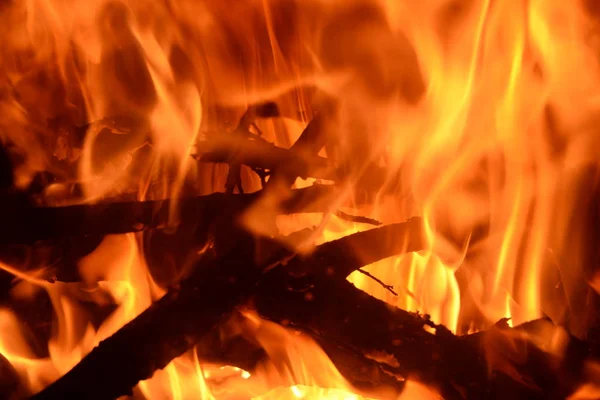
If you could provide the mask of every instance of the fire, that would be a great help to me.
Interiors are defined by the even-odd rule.
[[[48,357],[40,358],[28,343],[27,337],[31,335],[19,322],[9,309],[2,309],[2,323],[8,335],[2,337],[2,355],[18,369],[28,377],[28,388],[33,392],[38,391],[73,367],[102,340],[106,339],[150,305],[152,301],[164,293],[159,290],[151,280],[138,251],[136,239],[132,234],[123,236],[107,236],[101,245],[81,262],[81,274],[90,284],[90,288],[82,287],[72,288],[68,283],[53,283],[21,273],[8,266],[1,267],[23,280],[18,285],[34,285],[46,291],[52,303],[56,319],[53,323],[56,332],[47,345]],[[109,300],[118,306],[98,329],[94,329],[90,316],[85,310],[81,300],[103,305]],[[25,291],[21,289],[20,292],[29,293],[32,301],[34,291]]]
[[[358,288],[399,308],[424,314],[458,334],[481,330],[506,317],[516,325],[545,315],[581,337],[588,333],[584,294],[598,292],[598,274],[588,274],[587,266],[595,261],[585,219],[577,215],[590,180],[584,174],[596,167],[599,138],[596,121],[600,108],[599,17],[589,1],[529,0],[518,1],[270,0],[209,1],[73,0],[17,0],[0,5],[0,68],[0,139],[15,151],[14,186],[27,189],[46,172],[54,178],[35,199],[46,206],[135,198],[141,200],[185,197],[223,190],[227,169],[200,163],[190,156],[201,139],[231,131],[246,105],[281,98],[279,118],[257,120],[261,138],[286,149],[299,137],[314,104],[333,98],[337,109],[327,126],[330,142],[321,153],[348,172],[343,188],[329,206],[329,213],[277,216],[277,233],[287,234],[311,227],[304,240],[285,244],[305,254],[318,244],[369,228],[369,224],[345,221],[334,213],[340,210],[392,224],[418,214],[424,218],[427,244],[424,250],[382,260],[349,277]],[[88,353],[167,292],[147,264],[143,233],[106,236],[90,254],[77,261],[81,283],[51,282],[51,265],[38,265],[34,272],[2,263],[1,269],[15,276],[11,302],[36,302],[44,292],[54,309],[51,330],[45,346],[33,345],[31,328],[13,309],[0,308],[0,353],[13,366],[30,394],[39,391],[74,367]],[[203,362],[194,348],[136,387],[136,395],[151,399],[222,398],[367,398],[372,395],[352,387],[316,342],[249,313],[245,316],[268,360],[254,371]],[[280,199],[275,191],[271,202],[244,215],[244,226],[256,233],[273,235],[273,227],[264,223]],[[433,391],[409,380],[402,398],[437,398]],[[244,167],[240,177],[247,193],[261,188],[260,180]],[[185,219],[174,200],[170,205],[168,226]],[[113,309],[100,323],[94,319],[88,305]],[[365,180],[375,187],[366,206],[360,198]],[[386,170],[380,182],[368,174],[373,164]],[[597,389],[590,384],[572,398],[583,398]],[[76,128],[92,122],[83,136]],[[395,295],[372,277],[394,287]],[[295,188],[314,182],[298,180]]]

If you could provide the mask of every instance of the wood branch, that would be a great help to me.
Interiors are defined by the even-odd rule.
[[[386,370],[385,365],[373,358],[367,357],[363,352],[340,343],[323,336],[313,334],[312,337],[319,345],[327,355],[338,370],[355,388],[365,391],[374,391],[377,393],[385,392],[387,398],[398,398],[404,389],[406,381],[400,376]]]
[[[536,399],[565,398],[582,382],[578,381],[586,353],[575,341],[571,356],[562,360],[541,350],[522,337],[513,334],[516,330],[502,330],[495,328],[483,333],[464,337],[455,336],[442,326],[436,326],[428,318],[389,306],[358,289],[349,282],[337,279],[322,283],[319,278],[314,280],[293,278],[283,268],[270,278],[262,281],[254,299],[257,310],[262,317],[302,330],[317,338],[326,338],[379,360],[384,371],[419,381],[437,388],[445,399],[468,399],[491,398]],[[434,334],[425,329],[436,329]],[[488,369],[491,364],[495,370]]]
[[[302,178],[312,177],[322,179],[334,179],[333,167],[326,158],[291,151],[274,145],[261,139],[243,139],[221,135],[200,141],[196,145],[197,152],[195,157],[204,162],[227,163],[237,162],[252,167],[272,170],[284,164]]]
[[[229,258],[199,266],[193,278],[182,284],[181,288],[170,290],[166,295],[108,339],[104,340],[74,368],[46,389],[31,398],[36,399],[64,399],[69,398],[102,399],[112,399],[131,393],[132,388],[141,380],[149,378],[155,370],[164,368],[169,362],[191,348],[201,336],[209,331],[249,294],[253,284],[258,279],[259,271],[250,265],[240,264],[240,260]]]
[[[232,169],[227,178],[226,191],[232,193],[234,187],[239,186],[239,169],[242,164],[257,170],[267,170],[271,173],[277,170],[289,177],[313,178],[337,181],[352,179],[358,188],[373,192],[380,190],[383,184],[392,178],[386,169],[370,165],[366,169],[362,167],[360,176],[349,176],[348,167],[337,165],[331,160],[317,155],[326,142],[326,129],[330,116],[325,117],[320,113],[310,122],[297,141],[290,149],[275,146],[249,131],[251,125],[256,117],[271,117],[279,115],[277,107],[273,102],[251,106],[241,119],[236,129],[230,132],[222,132],[211,134],[196,143],[196,151],[191,155],[202,162],[225,163]],[[147,131],[148,127],[139,121],[124,117],[110,117],[79,128],[75,128],[75,141],[79,147],[88,129],[100,131],[95,144],[96,154],[115,156],[110,149],[116,149],[125,154],[151,141]],[[57,164],[51,169],[58,177],[75,179],[77,172],[77,161],[66,163],[55,160]],[[334,106],[327,106],[324,111],[330,111]],[[103,147],[109,150],[103,152]],[[41,187],[34,190],[40,191]]]
[[[578,386],[586,355],[585,347],[576,344],[563,360],[543,352],[521,336],[512,334],[519,331],[495,328],[483,333],[458,338],[443,327],[432,323],[428,318],[391,307],[356,288],[342,277],[363,264],[385,258],[406,250],[408,246],[381,245],[371,252],[363,254],[351,250],[359,243],[384,243],[395,230],[409,237],[416,233],[410,225],[418,223],[418,219],[388,229],[378,228],[356,234],[319,246],[312,256],[303,259],[278,256],[288,261],[265,270],[249,264],[246,260],[256,260],[255,242],[248,242],[219,261],[204,263],[177,289],[173,289],[162,299],[98,347],[70,372],[34,398],[41,399],[77,397],[96,399],[111,398],[127,393],[140,379],[144,379],[192,346],[237,306],[249,299],[263,317],[306,332],[320,343],[333,344],[361,362],[364,357],[375,360],[379,372],[414,379],[438,388],[446,399],[483,398],[516,398],[529,399],[564,398]],[[398,242],[417,244],[421,237],[411,240],[402,237]],[[434,329],[432,334],[425,328]]]
[[[289,153],[296,155],[296,154],[317,159],[319,151],[325,146],[326,140],[326,119],[323,115],[319,113],[309,122],[299,137],[290,148]],[[298,176],[295,166],[289,163],[280,163],[272,172],[267,187],[273,185],[281,187],[288,187],[292,186]]]
[[[199,359],[210,364],[234,366],[250,372],[253,376],[257,368],[265,363],[272,362],[276,364],[282,360],[271,359],[267,353],[256,339],[256,325],[239,312],[234,312],[228,322],[219,326],[207,335],[194,347]],[[324,337],[316,337],[318,345],[322,348],[345,378],[356,388],[360,390],[371,390],[375,389],[380,393],[384,390],[391,398],[395,398],[403,391],[405,382],[392,374],[387,373],[378,361],[368,358],[363,354]]]
[[[382,224],[381,222],[374,219],[362,216],[357,216],[346,213],[340,210],[338,210],[333,214],[337,217],[348,222],[361,223],[377,226],[381,226]]]
[[[173,359],[189,349],[237,306],[245,302],[267,266],[273,265],[273,260],[265,262],[260,268],[253,262],[259,258],[256,253],[256,242],[243,234],[235,240],[236,248],[228,249],[225,256],[199,264],[190,277],[184,280],[179,288],[172,289],[160,300],[97,347],[68,373],[33,398],[38,400],[64,398],[111,399],[129,393],[138,381],[149,378],[155,370],[163,368]],[[356,244],[351,235],[323,245],[338,251],[349,250]],[[369,242],[383,241],[389,231],[377,228],[357,234]],[[390,257],[403,251],[403,247],[383,247],[391,253],[374,255],[370,259]],[[289,259],[291,255],[288,250],[286,257],[282,257],[283,249],[276,257]],[[309,264],[319,261],[310,257],[303,262]],[[315,255],[323,256],[318,246]],[[348,255],[342,262],[350,260]],[[353,265],[361,263],[357,259]],[[404,230],[408,235],[411,230]]]
[[[0,243],[30,243],[40,240],[62,237],[113,234],[139,231],[144,229],[161,228],[169,222],[169,212],[173,200],[139,201],[87,204],[59,207],[32,207],[23,199],[16,198],[4,204],[0,212],[0,218],[3,222],[3,228],[0,233]],[[231,218],[244,210],[261,195],[261,191],[249,194],[229,195],[222,193],[215,193],[210,195],[178,199],[177,206],[180,214],[185,216],[183,223],[196,223],[206,228],[221,218]],[[315,185],[309,187],[292,191],[290,198],[285,201],[279,211],[283,213],[320,212],[328,210],[329,199],[336,194],[333,186]]]
[[[286,273],[297,278],[306,278],[315,279],[318,283],[323,283],[333,279],[344,279],[354,271],[362,267],[373,263],[391,255],[400,254],[422,250],[425,246],[422,218],[410,218],[407,222],[386,225],[381,227],[356,233],[343,238],[325,243],[319,246],[306,258],[299,255],[288,261],[285,267]]]
[[[279,111],[276,104],[271,102],[262,104],[253,105],[248,108],[244,114],[235,130],[230,133],[229,137],[234,139],[241,140],[252,137],[250,131],[251,127],[256,126],[254,122],[257,117],[274,117],[279,115]],[[235,188],[237,187],[240,194],[244,193],[241,180],[241,163],[237,156],[229,161],[229,169],[226,181],[225,189],[228,194],[233,193]]]
[[[239,163],[254,168],[273,170],[283,165],[287,175],[294,175],[305,179],[309,177],[340,182],[348,178],[345,168],[339,168],[329,159],[315,155],[310,149],[299,149],[294,151],[276,146],[261,139],[242,139],[222,135],[199,141],[196,146],[197,151],[193,156],[202,162],[227,163]],[[372,166],[363,171],[361,177],[355,177],[357,188],[363,189],[370,192],[379,190],[389,176],[384,169]]]

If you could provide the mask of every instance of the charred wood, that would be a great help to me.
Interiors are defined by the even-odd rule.
[[[263,104],[253,105],[248,108],[242,117],[237,127],[229,136],[235,140],[243,140],[252,137],[252,135],[250,131],[253,127],[257,129],[255,122],[254,122],[257,117],[275,117],[279,115],[279,111],[275,103],[268,102]],[[241,180],[241,163],[238,155],[229,160],[229,169],[225,187],[226,193],[233,193],[234,189],[237,188],[239,193],[244,193]]]
[[[324,146],[326,142],[326,118],[321,114],[317,114],[308,124],[294,144],[290,147],[290,154],[303,154],[307,157],[312,157],[317,158],[319,152]],[[298,176],[294,165],[287,163],[281,163],[272,171],[268,185],[276,185],[284,187],[290,187],[295,181]]]
[[[196,146],[197,152],[194,156],[201,161],[219,163],[228,163],[236,162],[250,167],[271,170],[284,165],[298,176],[305,178],[310,177],[322,179],[334,179],[333,169],[328,159],[321,157],[295,151],[276,146],[260,138],[241,138],[226,136],[219,136],[199,141]]]
[[[333,160],[316,155],[327,143],[327,129],[331,116],[324,117],[320,112],[311,120],[302,134],[290,149],[276,146],[250,131],[256,118],[270,118],[280,115],[276,103],[266,103],[251,106],[242,117],[238,125],[233,131],[207,134],[205,138],[197,142],[195,151],[192,156],[202,162],[223,163],[228,164],[230,168],[225,188],[227,193],[232,193],[235,188],[240,189],[240,165],[246,165],[264,177],[277,173],[278,176],[287,175],[286,181],[294,183],[292,177],[311,178],[340,181],[352,178],[357,188],[373,192],[380,190],[384,184],[389,187],[391,181],[398,180],[384,169],[373,165],[361,169],[360,176],[349,176],[349,167],[337,165]],[[48,171],[53,178],[48,178],[49,182],[38,182],[29,190],[38,194],[51,182],[73,181],[77,177],[78,157],[61,155],[63,152],[69,154],[81,148],[85,137],[94,131],[94,164],[99,166],[107,162],[104,158],[116,157],[112,149],[118,149],[122,154],[130,153],[134,154],[134,163],[140,157],[142,164],[147,161],[147,151],[152,152],[153,144],[148,132],[148,126],[135,119],[117,116],[103,119],[81,127],[63,127],[68,137],[62,140],[64,149],[56,152],[57,158]],[[323,111],[330,111],[335,106],[329,105]]]
[[[287,274],[297,279],[313,279],[320,284],[333,279],[344,279],[354,271],[362,267],[393,255],[422,250],[426,245],[421,218],[414,217],[403,223],[390,224],[377,228],[360,232],[320,245],[307,257],[298,255],[287,262],[284,269]]]
[[[84,204],[59,207],[34,207],[21,198],[12,198],[5,202],[1,215],[4,228],[0,234],[0,243],[32,243],[39,240],[78,236],[114,234],[160,228],[169,224],[169,213],[173,200],[134,201],[109,203]],[[181,223],[198,223],[202,229],[209,227],[220,218],[230,218],[244,210],[260,196],[261,192],[231,195],[220,193],[176,200],[181,214],[187,217]],[[319,212],[327,210],[328,201],[335,193],[334,186],[314,185],[314,186],[292,191],[290,198],[285,201],[280,209],[282,213]]]
[[[397,377],[417,380],[438,388],[444,397],[450,399],[477,398],[558,399],[567,397],[580,382],[585,359],[588,355],[585,344],[572,340],[563,359],[541,350],[519,334],[519,330],[534,330],[535,324],[511,329],[495,327],[485,332],[462,337],[455,336],[442,326],[436,325],[426,317],[389,306],[354,287],[345,277],[362,266],[393,255],[421,249],[424,243],[419,220],[413,219],[406,223],[387,226],[355,234],[321,245],[308,257],[295,256],[287,250],[269,251],[267,259],[284,261],[258,263],[257,242],[246,240],[241,248],[225,249],[227,255],[219,259],[200,262],[191,276],[129,324],[99,346],[69,373],[34,398],[67,398],[71,396],[96,399],[111,398],[128,393],[138,381],[150,377],[156,369],[164,368],[170,360],[191,348],[236,308],[250,300],[261,316],[307,333],[317,340],[351,382],[358,386],[382,384],[401,390]],[[212,360],[222,360],[249,369],[265,355],[261,351],[242,353],[246,362],[239,359],[239,346],[248,350],[243,341],[237,344],[238,351],[212,354]],[[371,376],[362,382],[345,367],[350,363]]]
[[[316,338],[325,338],[379,361],[383,371],[416,380],[437,388],[445,399],[564,399],[581,383],[578,379],[588,353],[583,345],[573,338],[565,359],[546,353],[517,333],[522,328],[508,329],[493,328],[482,333],[460,337],[454,335],[444,327],[433,323],[425,316],[412,313],[387,305],[353,286],[350,282],[336,279],[323,283],[319,277],[311,281],[305,277],[300,280],[289,276],[283,269],[269,279],[262,280],[254,301],[259,314],[263,317],[306,332]]]
[[[238,306],[244,303],[250,298],[255,286],[270,266],[279,264],[272,260],[257,264],[256,243],[249,236],[237,236],[235,248],[225,249],[226,255],[215,259],[199,262],[191,276],[184,280],[179,287],[169,290],[165,296],[97,347],[68,373],[44,390],[33,397],[33,399],[77,398],[98,399],[109,399],[130,393],[133,387],[141,380],[149,378],[155,370],[164,368],[171,360],[188,350]],[[332,258],[323,256],[323,249],[348,254],[339,260],[345,262],[353,259],[350,250],[355,244],[351,235],[317,247],[315,253],[318,258],[309,257],[303,261],[307,265]],[[358,234],[370,242],[382,241],[391,232],[380,227]],[[383,247],[389,253],[372,254],[368,260],[374,261],[395,255],[405,250],[402,246]],[[283,249],[278,252],[271,252],[269,258],[290,259],[293,254]],[[361,261],[357,259],[351,265],[359,265]],[[408,236],[412,231],[405,230]]]
[[[366,379],[399,388],[396,377],[414,379],[438,388],[447,399],[496,398],[538,399],[565,398],[577,387],[588,352],[583,344],[573,339],[563,359],[541,350],[519,334],[520,330],[531,330],[534,324],[512,329],[495,327],[483,333],[458,337],[423,316],[392,307],[368,295],[345,280],[345,276],[363,265],[409,250],[418,250],[422,237],[418,232],[419,219],[407,223],[369,230],[321,245],[311,256],[301,258],[283,250],[269,255],[282,261],[274,263],[264,262],[260,268],[249,260],[257,260],[256,243],[251,242],[237,251],[229,249],[225,258],[198,265],[192,276],[112,337],[105,341],[69,373],[34,398],[64,398],[71,396],[99,399],[115,397],[127,393],[139,380],[147,378],[157,369],[162,368],[173,358],[191,348],[239,305],[250,302],[263,317],[306,332],[318,341],[354,384],[361,385],[342,365],[352,359],[352,365],[359,366],[379,378]],[[352,250],[360,243],[384,243],[363,254]],[[235,352],[224,359],[235,364]],[[252,355],[259,360],[263,356],[259,349]],[[240,362],[247,369],[251,364]],[[221,356],[213,354],[213,360]]]
[[[255,325],[239,312],[234,312],[230,320],[226,323],[219,326],[206,336],[195,346],[195,350],[200,360],[213,364],[234,366],[249,372],[253,375],[265,363],[273,362],[277,363],[282,360],[271,360],[268,353],[264,350],[256,339]],[[345,378],[356,388],[367,391],[376,389],[379,393],[383,391],[391,397],[396,398],[404,388],[404,381],[396,376],[387,372],[378,361],[371,359],[360,353],[341,344],[323,337],[314,337],[319,345],[325,352]]]
[[[250,292],[252,285],[260,275],[258,269],[233,258],[205,264],[198,269],[193,279],[183,283],[180,288],[171,290],[148,309],[109,338],[103,341],[75,367],[60,379],[32,398],[37,399],[82,398],[91,399],[111,399],[131,393],[133,387],[141,380],[147,379],[158,369],[162,369],[172,360],[194,346],[198,339],[226,317]]]
[[[247,165],[253,169],[268,170],[284,169],[286,175],[300,177],[305,179],[309,177],[339,182],[349,178],[345,168],[338,168],[331,160],[317,155],[309,148],[302,147],[294,150],[282,148],[274,145],[259,138],[242,139],[226,136],[219,136],[199,141],[196,146],[197,150],[193,157],[203,162],[224,163],[230,164],[234,159],[236,163]],[[357,188],[371,192],[379,190],[389,177],[387,171],[375,166],[370,166],[358,177],[353,177]]]

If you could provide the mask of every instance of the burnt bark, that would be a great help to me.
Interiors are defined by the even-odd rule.
[[[255,337],[256,326],[240,313],[235,312],[227,323],[218,326],[195,346],[195,350],[200,360],[213,364],[234,366],[249,372],[253,375],[265,363],[272,362],[276,365],[283,360],[271,360],[268,353],[261,346]],[[402,378],[387,372],[378,361],[369,358],[362,353],[325,337],[312,335],[316,342],[325,352],[342,375],[356,388],[367,391],[376,389],[378,393],[384,392],[392,398],[396,398],[403,391],[405,382]]]
[[[299,283],[281,271],[278,276],[263,281],[255,299],[257,310],[262,317],[306,332],[316,338],[324,338],[372,358],[380,360],[380,368],[387,373],[419,381],[436,388],[445,399],[564,399],[580,385],[584,361],[588,355],[585,345],[573,338],[564,360],[544,352],[515,332],[523,328],[503,329],[496,327],[482,333],[460,337],[454,335],[443,326],[436,325],[426,316],[411,313],[385,304],[353,286],[350,282],[336,279],[324,284]],[[490,346],[495,350],[492,356]]]
[[[146,229],[156,229],[166,226],[169,222],[169,213],[173,200],[133,201],[109,203],[86,204],[58,207],[34,207],[21,197],[4,198],[4,203],[0,213],[4,228],[0,232],[0,243],[32,243],[39,240],[78,236],[115,234],[140,231]],[[179,214],[185,216],[185,220],[177,222],[183,224],[198,224],[198,231],[208,231],[210,226],[220,219],[235,216],[242,212],[260,196],[261,192],[231,195],[221,193],[216,193],[204,196],[177,199]],[[334,186],[317,185],[292,191],[290,198],[285,201],[280,209],[282,213],[319,212],[326,210],[327,199],[334,195]]]
[[[351,359],[355,365],[378,376],[382,383],[399,387],[395,377],[414,379],[437,388],[447,399],[481,398],[556,399],[565,398],[580,384],[588,351],[584,343],[572,339],[564,358],[545,353],[518,333],[535,328],[537,323],[511,329],[498,326],[482,333],[461,337],[455,336],[444,327],[433,323],[428,317],[392,307],[366,294],[345,280],[346,275],[366,264],[407,251],[419,249],[423,244],[419,228],[420,220],[414,219],[408,222],[369,230],[318,246],[311,256],[301,258],[284,249],[269,252],[269,260],[258,262],[257,243],[248,237],[237,241],[237,248],[227,248],[225,256],[200,262],[193,274],[138,317],[101,344],[70,372],[33,398],[38,399],[71,397],[101,399],[127,394],[138,381],[150,377],[154,371],[167,365],[169,361],[192,347],[234,311],[237,306],[252,304],[263,317],[303,331],[315,338],[341,367]],[[377,244],[366,253],[356,251],[355,245]]]
[[[288,260],[294,255],[284,249],[270,253],[269,259],[259,263],[260,255],[256,253],[257,242],[249,236],[233,231],[237,239],[233,248],[227,246],[223,256],[218,255],[213,259],[200,261],[191,275],[182,281],[181,285],[168,291],[166,295],[108,339],[104,341],[69,372],[40,393],[34,395],[33,399],[79,398],[94,399],[109,399],[130,393],[133,387],[141,380],[149,378],[155,370],[163,368],[173,359],[191,348],[216,325],[221,322],[239,305],[246,303],[250,298],[255,286],[272,265],[277,265],[275,270],[280,270],[281,264],[276,260]],[[307,265],[319,263],[325,248],[339,255],[343,263],[351,259],[351,249],[355,244],[351,235],[317,247],[317,258],[309,257],[302,262]],[[358,234],[369,242],[378,242],[391,233],[387,227],[374,229]],[[386,248],[388,253],[382,252],[371,257],[372,262],[406,251],[404,246],[391,246]],[[407,235],[413,233],[401,224],[394,224]],[[417,219],[408,224],[420,224]],[[360,265],[361,261],[357,259],[353,265]],[[217,245],[218,252],[224,251]],[[324,269],[329,265],[321,265]]]
[[[312,148],[301,146],[297,149],[287,149],[276,146],[261,139],[241,139],[237,137],[220,136],[207,139],[199,142],[197,146],[197,153],[193,156],[203,162],[244,164],[254,169],[271,170],[279,170],[289,177],[294,176],[304,178],[310,177],[340,182],[348,177],[347,168],[338,166],[330,159],[318,156]],[[379,190],[386,181],[391,179],[385,169],[371,165],[362,171],[360,177],[355,177],[357,189],[373,192]],[[285,178],[288,183],[291,178]]]
[[[164,368],[170,361],[191,348],[202,334],[207,332],[224,318],[249,292],[259,275],[259,271],[251,266],[242,264],[240,260],[226,259],[219,262],[202,266],[195,275],[194,279],[183,284],[180,289],[172,289],[162,298],[111,337],[103,341],[75,367],[57,381],[41,392],[33,396],[32,399],[58,399],[62,398],[111,399],[124,395],[131,394],[132,388],[141,380],[147,379],[158,369]]]

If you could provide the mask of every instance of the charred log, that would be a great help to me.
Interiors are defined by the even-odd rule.
[[[241,139],[234,137],[221,136],[200,141],[197,145],[197,153],[193,156],[202,162],[225,163],[237,163],[247,165],[253,169],[266,170],[273,170],[280,169],[287,176],[294,176],[304,178],[311,177],[339,182],[349,178],[345,168],[339,168],[329,159],[315,155],[311,148],[303,146],[293,150],[279,147],[258,138],[248,139]],[[361,176],[355,178],[357,188],[371,192],[379,190],[389,176],[384,169],[372,166],[362,172]]]
[[[255,325],[239,312],[235,312],[227,323],[219,326],[206,336],[195,346],[195,350],[200,360],[213,364],[234,366],[250,372],[253,376],[262,364],[270,362],[269,356],[255,337]],[[379,393],[384,391],[394,398],[398,396],[404,388],[404,380],[386,371],[378,361],[368,358],[363,354],[327,338],[313,336],[317,343],[325,352],[343,376],[356,388],[363,390],[372,390],[376,389]]]
[[[483,333],[459,337],[423,316],[392,307],[368,295],[345,280],[345,276],[362,266],[402,252],[419,249],[423,244],[419,229],[420,221],[416,219],[408,222],[369,230],[318,246],[312,256],[300,258],[286,251],[270,252],[268,258],[283,261],[254,263],[247,261],[261,259],[254,249],[259,248],[254,240],[242,241],[243,247],[227,251],[226,257],[199,264],[191,277],[98,347],[70,372],[33,398],[39,399],[76,397],[99,399],[116,397],[128,393],[138,381],[150,377],[154,371],[167,365],[169,361],[191,348],[238,306],[250,302],[263,317],[303,331],[314,337],[340,366],[348,361],[376,375],[381,383],[401,387],[395,377],[414,379],[438,388],[447,399],[480,398],[565,398],[578,386],[587,352],[584,345],[573,340],[564,359],[546,353],[518,334],[524,327],[512,329],[497,327]],[[364,253],[355,250],[358,243],[378,244]],[[515,354],[526,354],[526,358],[514,357]],[[260,359],[261,352],[253,354]]]
[[[258,168],[272,170],[285,164],[287,169],[292,170],[299,176],[304,178],[309,177],[324,179],[334,179],[331,163],[325,158],[289,150],[274,145],[262,139],[255,139],[220,136],[200,141],[197,145],[197,153],[195,157],[201,161],[219,163],[237,163],[244,164],[252,168]]]
[[[256,127],[255,120],[258,117],[274,117],[279,115],[279,111],[276,104],[271,102],[262,104],[253,105],[248,108],[242,117],[237,127],[229,136],[235,140],[243,140],[252,136],[249,130],[253,127]],[[241,180],[241,163],[238,155],[228,160],[229,168],[225,188],[227,193],[233,193],[234,189],[237,188],[239,193],[244,193]]]
[[[114,234],[140,231],[146,229],[161,228],[170,223],[169,214],[173,200],[135,201],[108,203],[87,204],[59,207],[39,207],[31,206],[23,198],[11,198],[2,209],[3,230],[0,234],[0,243],[32,243],[39,240],[78,236]],[[205,230],[221,217],[230,219],[244,210],[260,196],[261,191],[249,194],[230,195],[219,193],[176,200],[180,214],[185,216],[185,220],[179,223],[196,223],[200,225],[199,231]],[[335,190],[333,186],[317,185],[292,191],[291,196],[282,205],[281,212],[286,213],[309,212],[321,212],[327,210],[328,198],[334,195]]]
[[[328,242],[319,246],[308,257],[296,256],[285,264],[285,273],[298,279],[312,279],[320,284],[333,279],[344,279],[354,271],[362,267],[393,255],[423,250],[425,243],[421,218],[412,218],[406,222],[386,225],[381,227],[349,235],[341,239]]]
[[[292,276],[284,269],[273,271],[271,277],[263,280],[255,293],[254,304],[262,317],[308,333],[317,339],[326,338],[354,351],[380,361],[381,369],[390,374],[416,380],[437,388],[445,399],[500,399],[504,398],[523,399],[564,399],[581,384],[581,374],[588,352],[584,344],[572,337],[564,359],[545,352],[519,334],[520,330],[531,329],[530,325],[513,329],[496,327],[481,333],[459,337],[454,335],[443,326],[434,324],[428,317],[412,313],[387,305],[353,286],[350,282],[339,279],[324,281],[322,277]]]
[[[326,118],[321,114],[317,114],[308,124],[294,144],[290,147],[290,153],[295,154],[304,155],[315,159],[321,161],[318,157],[319,151],[325,146],[326,140]],[[295,181],[298,176],[297,172],[300,172],[295,165],[288,163],[281,163],[272,171],[269,185],[274,185],[286,187],[290,187]]]
[[[218,262],[212,261],[199,266],[193,277],[182,284],[180,288],[171,290],[158,301],[111,337],[102,342],[74,368],[46,389],[32,398],[37,399],[79,398],[96,399],[111,399],[131,393],[133,387],[141,380],[147,379],[158,369],[162,369],[173,359],[191,348],[201,336],[209,331],[225,317],[249,294],[253,284],[261,274],[258,269],[246,264],[241,260],[231,257]]]
[[[239,305],[249,299],[255,286],[269,266],[276,265],[272,260],[257,264],[256,243],[248,237],[238,236],[236,248],[226,250],[225,256],[199,263],[191,276],[184,280],[178,288],[171,289],[165,296],[112,336],[104,341],[68,373],[37,395],[33,399],[79,398],[96,399],[109,399],[130,393],[133,387],[141,380],[149,378],[157,369],[162,369],[174,358],[188,350]],[[302,261],[308,265],[319,263],[321,258],[330,261],[330,257],[323,257],[323,251],[334,251],[339,255],[347,253],[340,261],[345,262],[352,258],[351,248],[355,243],[350,236],[317,247],[318,258],[310,257]],[[377,243],[391,233],[389,229],[376,228],[359,234],[365,240]],[[371,262],[398,254],[406,249],[402,246],[391,246],[386,248],[389,252],[371,255]],[[283,249],[271,254],[278,259],[288,259],[293,255]],[[400,227],[404,224],[397,224],[397,229],[403,229],[407,236],[413,232]],[[359,265],[361,261],[357,259],[352,265]],[[417,219],[410,224],[418,224]],[[329,265],[320,265],[324,268]]]

